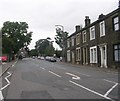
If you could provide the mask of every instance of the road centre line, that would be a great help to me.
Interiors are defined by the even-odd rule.
[[[48,72],[58,77],[62,77],[61,76],[51,71]]]
[[[99,93],[90,89],[79,84],[69,80],[69,82],[73,84],[82,88],[88,91],[100,96],[106,99],[108,99],[112,101],[114,101],[114,100],[110,98]]]
[[[91,75],[83,74],[85,73],[76,72],[76,73],[89,77],[91,77]]]
[[[12,74],[8,72],[7,72],[9,75],[5,77],[5,81],[6,80],[8,84],[1,88],[0,91],[4,89],[10,85],[10,81],[8,80],[8,76],[9,78]]]
[[[72,79],[74,79],[79,80],[80,78],[80,77],[70,73],[66,72],[65,74],[67,74],[73,76]]]
[[[4,98],[1,90],[0,92],[0,101],[2,101]]]
[[[46,70],[45,68],[41,67],[40,66],[41,69]]]
[[[111,86],[113,87],[109,89],[104,95],[105,97],[109,95],[108,94],[119,84],[117,83],[113,86]]]

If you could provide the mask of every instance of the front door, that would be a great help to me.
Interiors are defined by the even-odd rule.
[[[106,45],[102,46],[100,46],[101,58],[101,67],[107,67],[107,58],[106,49]]]

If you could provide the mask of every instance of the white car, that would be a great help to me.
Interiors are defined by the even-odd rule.
[[[44,57],[40,57],[41,60],[44,60]]]

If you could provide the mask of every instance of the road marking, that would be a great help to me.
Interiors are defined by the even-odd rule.
[[[74,82],[69,80],[69,82],[73,84],[82,88],[88,91],[100,96],[104,98],[108,99],[112,101],[114,101],[114,100],[110,98],[99,93],[88,88]]]
[[[111,86],[113,87],[109,89],[104,95],[106,98],[110,92],[119,84],[117,83],[113,86]]]
[[[79,80],[80,78],[80,77],[70,73],[66,72],[65,74],[67,74],[73,76],[72,79]]]
[[[76,73],[89,77],[91,77],[91,75],[83,74],[85,73],[76,72]]]
[[[0,101],[2,101],[4,98],[1,90],[0,92]]]
[[[102,80],[109,82],[116,84],[118,82],[115,82],[105,79]]]
[[[45,68],[41,67],[40,66],[41,69],[46,70]]]
[[[51,71],[48,72],[50,73],[57,76],[57,77],[61,77],[61,76]]]
[[[0,91],[4,89],[10,85],[10,81],[8,80],[8,76],[9,78],[12,74],[8,72],[7,72],[9,75],[5,77],[5,81],[6,80],[8,84],[1,88]]]

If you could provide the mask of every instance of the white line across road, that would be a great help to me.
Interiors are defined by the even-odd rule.
[[[48,72],[56,76],[61,78],[61,76],[51,71]]]
[[[118,82],[111,81],[106,79],[102,79],[105,81],[116,84]]]
[[[116,82],[105,79],[102,80],[106,81],[110,83],[114,83],[114,84],[104,95],[104,96],[108,96],[113,89],[119,84],[117,83]]]
[[[113,87],[109,89],[104,95],[105,97],[109,95],[108,94],[119,84],[117,83],[113,86],[111,86]]]
[[[5,77],[5,81],[6,80],[8,84],[1,88],[0,91],[1,91],[10,85],[10,81],[8,80],[8,76],[9,78],[12,74],[8,72],[7,72],[9,75]]]
[[[9,78],[12,74],[9,72],[7,72],[9,75],[5,77],[5,81],[6,80],[8,84],[1,88],[0,89],[0,101],[4,99],[2,92],[2,90],[9,86],[10,85],[10,81],[8,80],[8,76]]]
[[[110,99],[108,100],[114,101],[114,100],[110,98],[99,93],[90,89],[79,84],[72,81],[68,81],[71,83],[84,89],[95,94],[100,96],[106,99]]]
[[[0,101],[4,99],[2,92],[1,90],[0,93]]]

